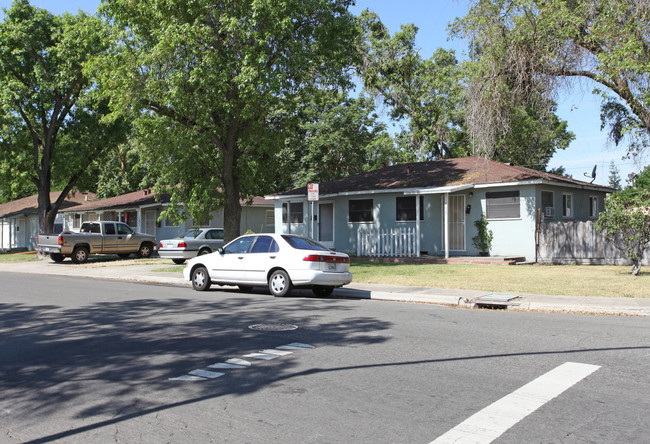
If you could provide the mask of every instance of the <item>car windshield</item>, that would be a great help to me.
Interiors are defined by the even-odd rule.
[[[191,229],[183,233],[176,237],[179,238],[194,238],[198,237],[203,230],[199,229]]]
[[[288,235],[283,235],[282,238],[288,242],[293,248],[303,250],[311,250],[328,251],[330,250],[317,242],[306,238]]]

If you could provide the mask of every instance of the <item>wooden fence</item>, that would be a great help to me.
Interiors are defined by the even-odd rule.
[[[357,256],[382,257],[414,257],[418,256],[417,234],[415,228],[397,228],[393,229],[375,229],[359,230],[357,234]]]
[[[596,230],[593,221],[570,221],[566,222],[546,222],[539,225],[537,244],[537,261],[541,263],[567,263],[590,264],[630,264],[629,260],[625,259],[612,243],[607,242],[602,234]],[[642,265],[650,265],[650,246],[646,251]]]

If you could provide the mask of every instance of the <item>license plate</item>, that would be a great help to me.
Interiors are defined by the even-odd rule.
[[[326,263],[327,267],[326,270],[329,271],[336,271],[337,269],[337,264],[335,263]]]

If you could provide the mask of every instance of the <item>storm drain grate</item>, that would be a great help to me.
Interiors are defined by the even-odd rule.
[[[254,324],[247,327],[252,330],[263,331],[289,331],[298,329],[298,326],[293,324],[269,323],[264,324]]]

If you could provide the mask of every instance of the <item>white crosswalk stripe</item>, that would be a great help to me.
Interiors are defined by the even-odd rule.
[[[292,354],[295,350],[306,350],[315,348],[313,345],[295,342],[293,343],[279,346],[272,349],[265,349],[258,352],[250,353],[242,356],[245,358],[261,360],[271,360]],[[203,381],[218,378],[225,375],[225,373],[201,369],[197,369],[191,371],[184,375],[167,379],[171,381]],[[239,358],[231,358],[221,362],[217,362],[206,367],[210,369],[231,370],[247,368],[252,366],[252,362],[248,360]]]

